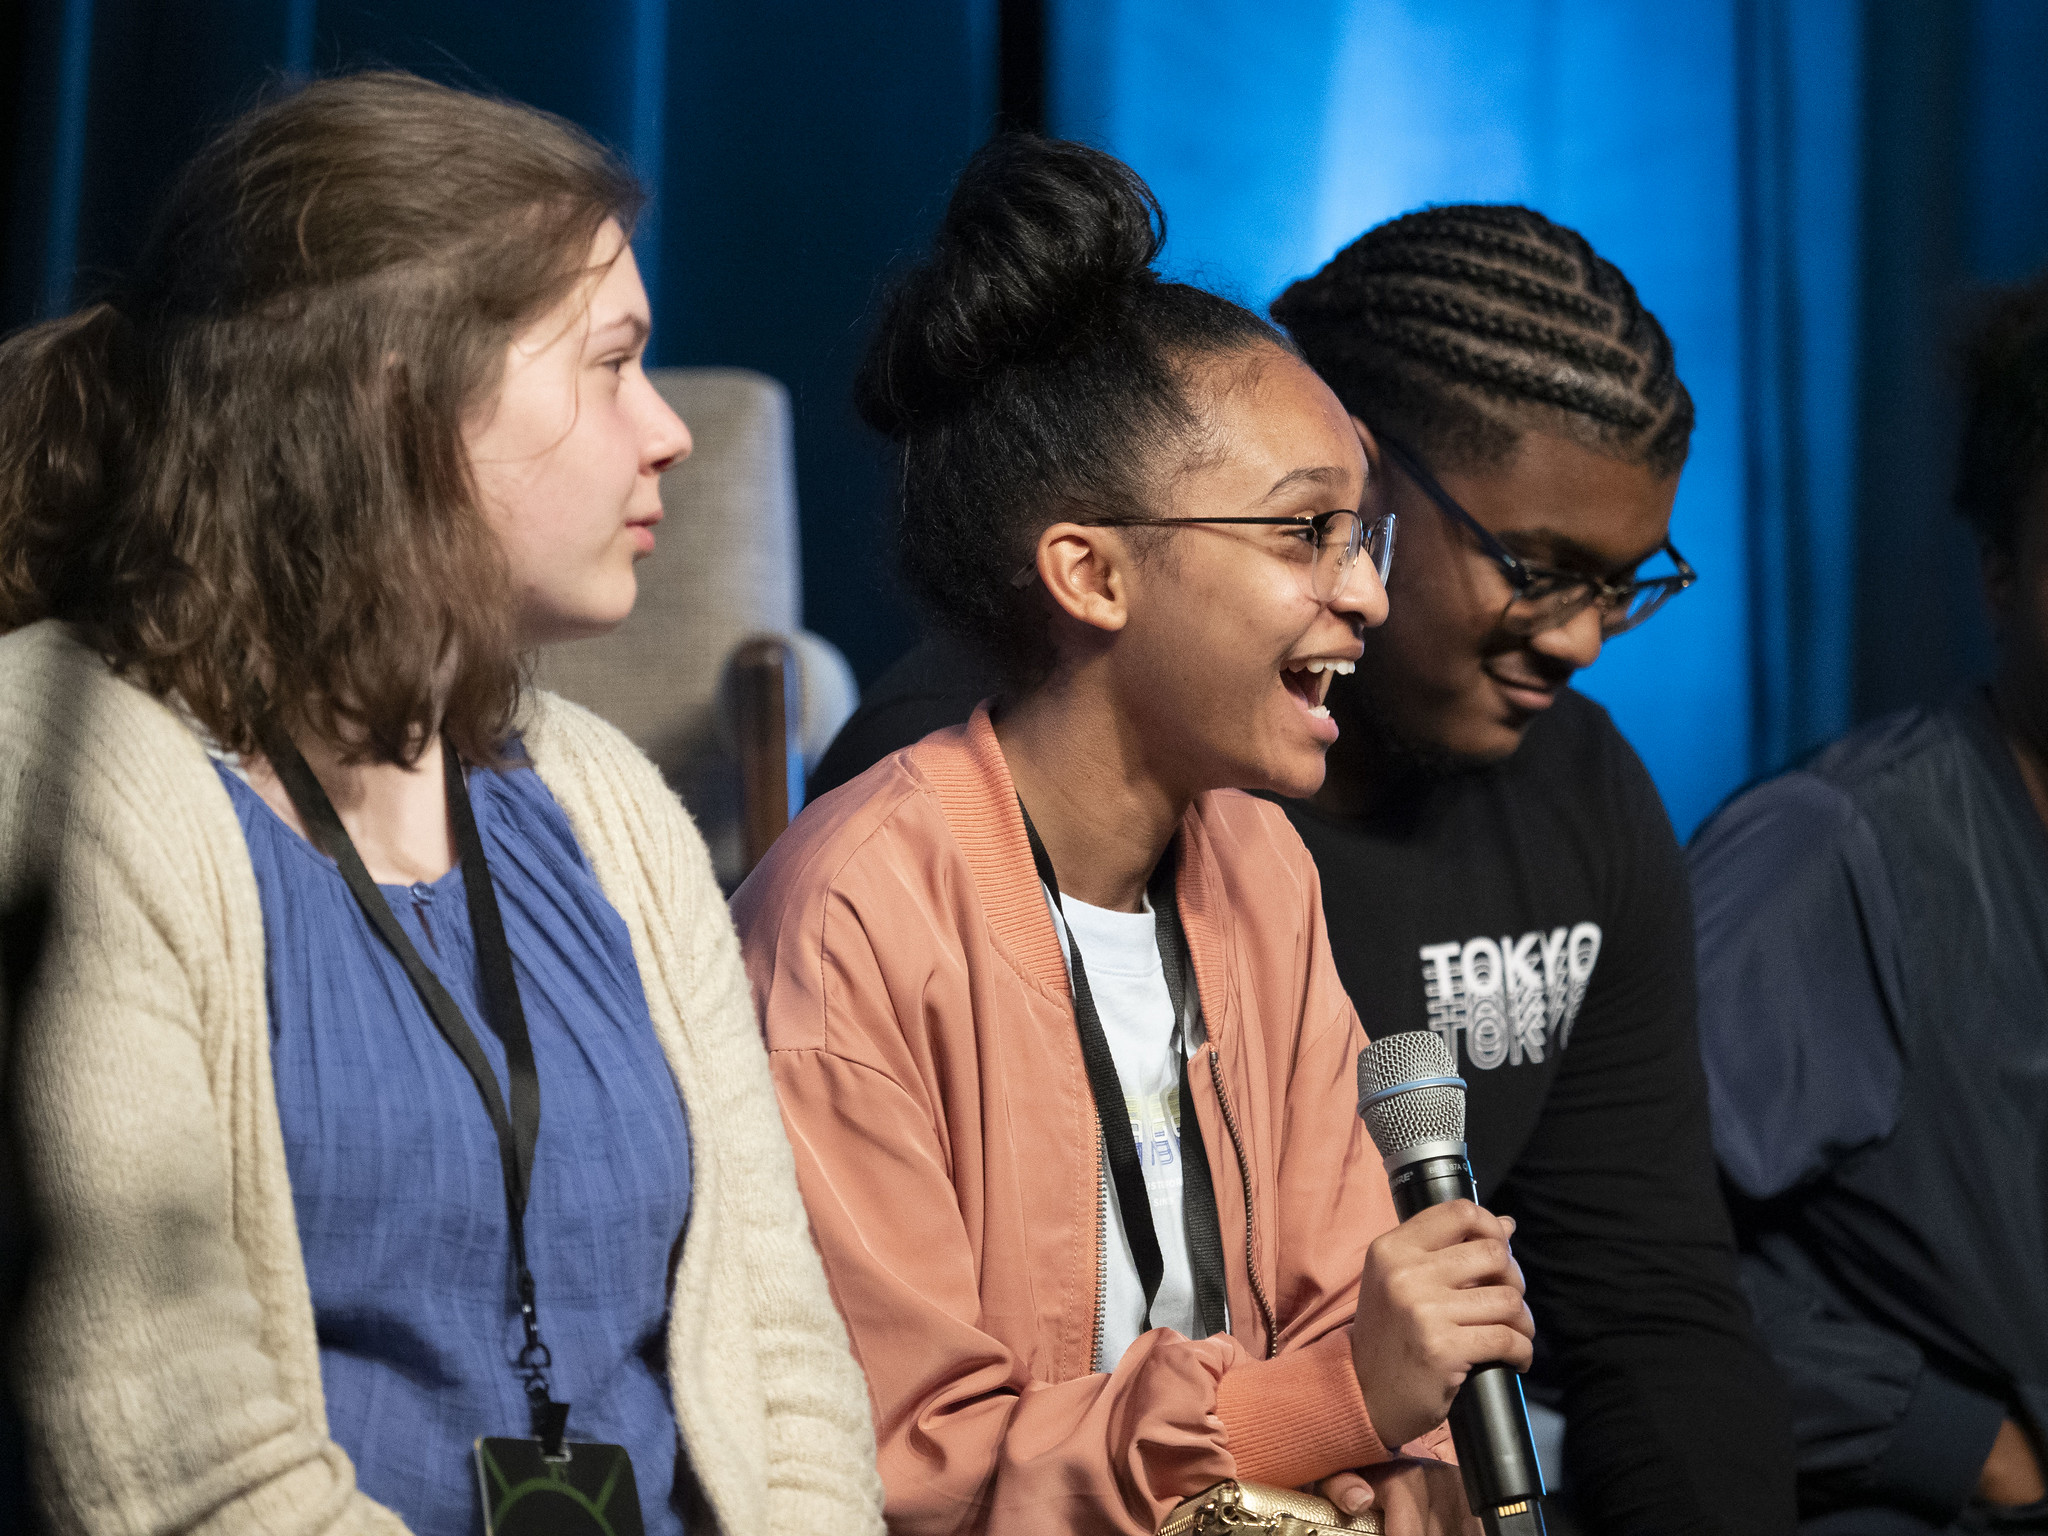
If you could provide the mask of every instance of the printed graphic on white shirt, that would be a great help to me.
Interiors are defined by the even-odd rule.
[[[1511,936],[1482,936],[1421,946],[1428,1027],[1442,1038],[1453,1054],[1481,1070],[1544,1061],[1549,1050],[1565,1050],[1600,954],[1603,932],[1597,923],[1584,922]]]
[[[1180,1120],[1179,1085],[1174,1081],[1159,1091],[1144,1093],[1124,1092],[1139,1161],[1149,1191],[1157,1204],[1161,1187],[1169,1187],[1177,1197],[1181,1187],[1180,1158]]]

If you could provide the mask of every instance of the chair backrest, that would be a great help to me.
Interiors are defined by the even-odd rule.
[[[662,477],[663,517],[654,552],[638,564],[639,594],[633,613],[616,631],[598,638],[549,647],[541,655],[538,682],[592,709],[620,728],[657,762],[698,821],[722,875],[731,879],[740,868],[738,767],[720,738],[716,702],[722,670],[740,642],[754,633],[794,633],[800,617],[800,563],[790,402],[784,386],[762,374],[735,368],[653,369],[652,382],[693,431],[692,457]]]

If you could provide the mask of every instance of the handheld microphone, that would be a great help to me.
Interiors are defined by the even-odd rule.
[[[1395,1206],[1403,1221],[1419,1211],[1456,1200],[1476,1198],[1465,1142],[1465,1086],[1450,1050],[1436,1034],[1427,1030],[1395,1033],[1373,1042],[1359,1057],[1360,1114],[1388,1172]],[[1518,1375],[1507,1363],[1474,1366],[1455,1398],[1448,1415],[1469,1505],[1490,1536],[1545,1536],[1540,1501],[1545,1491]]]

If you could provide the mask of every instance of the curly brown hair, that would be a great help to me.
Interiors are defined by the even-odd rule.
[[[52,617],[69,623],[118,670],[188,709],[227,749],[254,752],[256,717],[269,708],[293,734],[326,740],[358,760],[413,763],[440,725],[471,761],[498,762],[525,678],[505,571],[473,485],[462,428],[497,392],[510,340],[573,293],[607,218],[629,229],[642,194],[621,163],[577,127],[542,112],[388,71],[324,79],[249,112],[221,132],[183,172],[131,277],[103,302],[0,342],[0,631]]]

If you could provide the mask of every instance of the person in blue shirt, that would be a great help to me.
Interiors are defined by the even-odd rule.
[[[52,916],[10,1053],[9,1107],[38,1240],[11,1358],[35,1482],[54,1530],[465,1536],[484,1530],[878,1534],[882,1522],[866,1393],[809,1237],[733,932],[702,841],[655,768],[610,727],[525,683],[535,646],[609,630],[627,616],[661,515],[660,476],[692,443],[642,367],[652,317],[627,238],[641,194],[609,153],[560,119],[393,73],[318,81],[231,124],[187,169],[134,273],[103,302],[0,343],[0,895],[43,884]]]
[[[2048,273],[1993,303],[1967,351],[1969,400],[1956,502],[1977,537],[2000,653],[1995,677],[1934,707],[1910,709],[1864,726],[1796,769],[1738,796],[1699,831],[1690,851],[1699,940],[1700,1034],[1708,1072],[1715,1146],[1735,1207],[1745,1288],[1789,1391],[1798,1448],[1803,1531],[1846,1535],[2048,1529],[2042,1448],[2048,1431],[2048,738]]]

